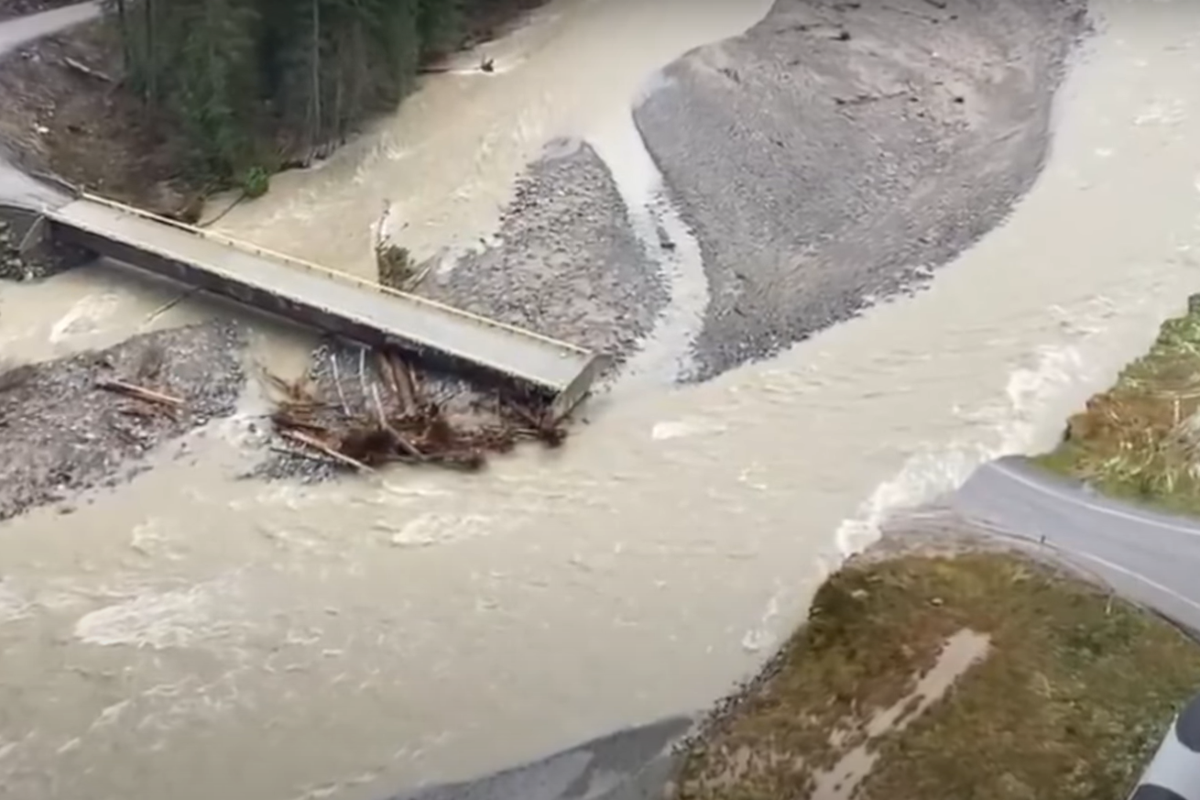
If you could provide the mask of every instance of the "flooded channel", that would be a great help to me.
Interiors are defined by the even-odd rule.
[[[1045,446],[1057,435],[1063,414],[1151,340],[1159,321],[1200,287],[1200,17],[1196,3],[1105,0],[1094,5],[1101,27],[1060,94],[1053,154],[1040,181],[1009,219],[917,295],[884,304],[769,361],[736,370],[705,384],[597,399],[568,448],[505,458],[477,477],[402,470],[315,487],[236,480],[248,457],[234,445],[261,410],[249,399],[242,414],[168,449],[158,466],[120,489],[96,493],[73,514],[47,507],[6,523],[0,541],[0,647],[6,655],[0,682],[0,796],[199,800],[219,796],[359,800],[415,782],[468,776],[629,724],[702,707],[756,668],[803,614],[812,590],[846,552],[867,545],[881,513],[951,488],[987,457]],[[552,136],[604,131],[653,69],[688,47],[747,26],[767,4],[562,0],[540,12],[531,26],[495,47],[499,76],[450,75],[429,83],[400,114],[316,171],[284,177],[267,198],[226,218],[240,236],[361,270],[384,200],[403,206],[405,241],[431,252],[488,235],[521,164]],[[117,274],[74,274],[6,296],[0,327],[6,347],[43,355],[129,332],[132,324],[173,324],[214,310],[191,302],[152,316],[172,294],[161,286],[126,286]],[[305,337],[262,325],[257,346],[273,355],[303,354]],[[596,72],[594,93],[571,87]]]

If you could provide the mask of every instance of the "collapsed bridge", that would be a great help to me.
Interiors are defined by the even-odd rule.
[[[471,373],[515,385],[552,398],[548,411],[553,421],[563,418],[586,396],[606,361],[604,356],[576,346],[208,231],[80,191],[60,207],[43,209],[23,236],[23,250],[45,243],[73,245],[136,268],[320,330],[375,347],[393,347],[405,351],[416,360],[438,368]]]

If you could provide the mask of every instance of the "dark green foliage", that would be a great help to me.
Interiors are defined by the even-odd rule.
[[[313,149],[341,140],[364,117],[394,107],[411,88],[422,57],[454,47],[464,39],[464,0],[141,0],[108,0],[108,12],[120,29],[129,82],[152,110],[171,118],[187,137],[191,171],[227,184],[239,175],[245,189],[266,187],[264,165],[303,159]]]
[[[261,166],[256,166],[249,169],[243,177],[242,182],[242,189],[247,198],[254,199],[263,196],[268,191],[270,183],[270,177],[268,172]]]
[[[457,46],[465,28],[463,0],[418,0],[418,31],[424,52],[439,52]]]

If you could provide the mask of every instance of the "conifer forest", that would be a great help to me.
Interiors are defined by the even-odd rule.
[[[505,0],[107,0],[106,12],[118,33],[125,69],[126,88],[138,93],[150,112],[165,117],[187,137],[191,171],[220,178],[244,180],[247,172],[271,171],[280,150],[294,151],[339,141],[357,121],[395,106],[411,88],[421,61],[462,44],[471,17],[487,14],[488,6]]]

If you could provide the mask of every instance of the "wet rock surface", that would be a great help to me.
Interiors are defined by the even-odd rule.
[[[517,186],[516,196],[505,213],[496,243],[480,253],[467,255],[445,270],[434,270],[423,283],[419,293],[471,311],[622,358],[646,335],[669,298],[658,269],[630,226],[626,207],[604,162],[590,146],[574,141],[552,142],[541,159],[533,163]]]
[[[240,327],[223,321],[140,335],[109,349],[42,363],[0,366],[0,520],[34,506],[69,498],[81,490],[122,480],[137,463],[159,445],[217,417],[231,414],[244,381],[240,355],[244,342]],[[152,402],[102,388],[99,383],[117,379],[181,401],[178,405]]]
[[[1014,0],[1010,2],[899,0],[888,4],[779,0],[767,18],[742,36],[696,50],[669,66],[654,90],[635,112],[635,121],[701,245],[712,298],[697,346],[700,379],[769,354],[855,313],[872,301],[920,283],[930,268],[945,263],[996,225],[1036,178],[1046,152],[1050,104],[1071,45],[1087,27],[1082,0]]]
[[[650,800],[664,797],[663,789],[678,760],[672,749],[694,724],[688,717],[675,717],[616,732],[550,756],[542,760],[503,771],[477,780],[439,786],[412,793],[401,793],[390,800],[554,800]]]

